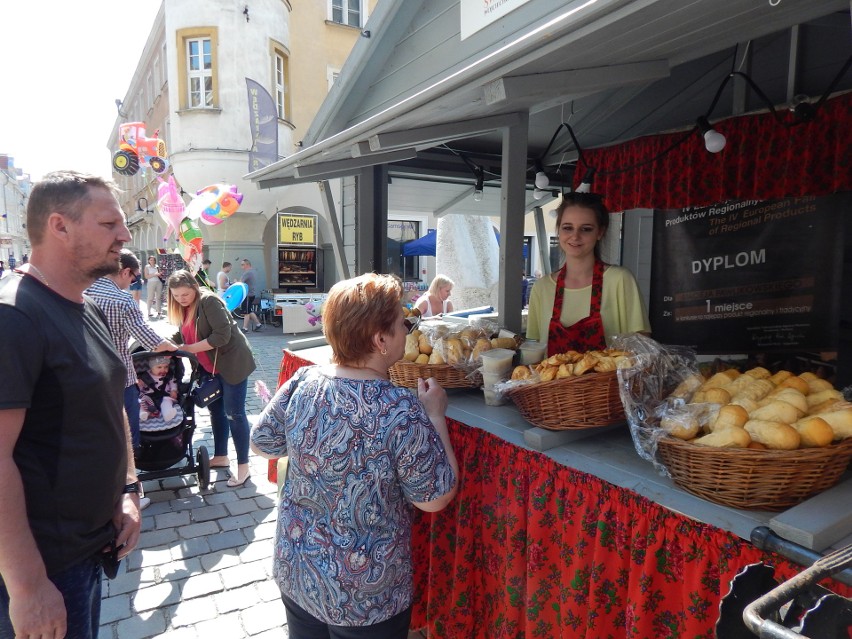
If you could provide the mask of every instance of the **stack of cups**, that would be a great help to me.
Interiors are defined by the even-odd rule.
[[[539,342],[535,340],[527,340],[519,346],[519,364],[524,366],[537,364],[545,359],[547,344]]]
[[[494,385],[509,378],[512,368],[513,359],[515,354],[515,350],[503,349],[491,349],[482,353],[482,372],[484,385],[483,387],[485,399],[485,404],[493,406],[498,406],[504,404],[505,400],[494,391]]]

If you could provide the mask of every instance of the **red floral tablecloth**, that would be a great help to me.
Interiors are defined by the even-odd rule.
[[[416,598],[411,628],[427,628],[430,639],[518,638],[651,639],[713,637],[720,601],[739,569],[762,560],[775,566],[777,579],[787,579],[803,570],[778,556],[767,554],[734,535],[674,513],[641,496],[555,462],[545,455],[514,446],[488,433],[450,420],[451,435],[460,465],[460,490],[454,502],[439,514],[418,513],[413,534]],[[831,589],[848,597],[852,589],[832,582]]]

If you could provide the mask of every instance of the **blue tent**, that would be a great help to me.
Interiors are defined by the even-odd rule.
[[[408,242],[403,245],[403,256],[436,256],[436,245],[437,233],[436,229],[428,229],[427,234],[417,239]],[[523,256],[527,259],[528,253],[526,243],[523,249]],[[500,236],[498,231],[494,229],[495,235],[499,244]]]

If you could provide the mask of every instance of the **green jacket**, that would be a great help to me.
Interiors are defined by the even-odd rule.
[[[197,306],[197,335],[199,341],[206,339],[214,348],[207,353],[211,360],[216,362],[216,370],[228,384],[238,384],[245,380],[256,368],[255,362],[249,343],[219,297],[211,292],[201,289],[199,302]],[[183,336],[179,330],[172,339],[178,344],[183,344]]]

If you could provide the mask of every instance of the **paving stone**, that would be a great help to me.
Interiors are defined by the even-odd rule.
[[[151,548],[166,545],[178,539],[177,532],[172,528],[165,528],[165,529],[149,531],[141,534],[137,548],[142,549]]]
[[[269,540],[260,540],[250,544],[240,551],[240,560],[245,563],[261,560],[269,561],[273,555],[274,549],[274,544]]]
[[[155,518],[156,524],[158,528],[164,528],[184,526],[189,525],[191,522],[190,511],[182,511],[180,512],[169,512],[158,515]]]
[[[151,566],[161,565],[172,561],[172,555],[171,548],[167,546],[163,546],[154,548],[146,549],[141,551],[132,553],[130,557],[139,561],[138,568],[142,565]],[[130,562],[127,568],[132,568],[132,562]]]
[[[228,512],[231,516],[247,514],[260,509],[254,499],[243,499],[237,501],[229,502],[224,505]]]
[[[215,521],[208,521],[181,527],[177,529],[177,534],[182,538],[187,539],[210,535],[215,535],[221,530]]]
[[[137,615],[121,621],[117,625],[117,636],[121,639],[146,639],[150,637],[156,637],[163,633],[167,626],[165,617],[163,611],[158,610],[154,610],[143,615]]]
[[[251,513],[251,514],[255,519],[258,523],[269,521],[275,521],[277,518],[277,510],[274,508],[267,509],[257,510]]]
[[[220,533],[208,538],[208,542],[212,551],[222,550],[226,548],[235,548],[246,545],[247,539],[241,530],[234,530]]]
[[[129,618],[131,614],[131,605],[130,596],[126,594],[101,599],[101,612],[100,621],[101,625],[123,619]]]
[[[204,573],[192,576],[183,583],[181,590],[183,600],[187,600],[193,598],[217,593],[223,591],[223,585],[220,573],[216,572],[212,573]]]
[[[105,578],[103,581],[103,587],[105,587],[107,592],[107,596],[114,596],[119,594],[123,594],[137,590],[141,582],[141,576],[139,571],[120,573],[115,579],[109,580]]]
[[[164,583],[155,585],[139,590],[131,596],[133,609],[138,612],[148,611],[179,602],[181,598],[181,593],[177,582],[166,582]]]
[[[217,613],[212,597],[203,597],[182,602],[170,609],[171,627],[176,628],[194,625],[204,621],[216,619]]]
[[[214,595],[214,602],[220,614],[249,609],[260,601],[262,601],[256,588],[256,583],[247,585],[222,591]]]
[[[193,521],[198,522],[210,521],[222,518],[228,516],[228,512],[224,505],[218,504],[217,505],[207,506],[197,508],[192,511],[192,517]]]
[[[248,528],[257,526],[258,525],[254,518],[249,514],[242,514],[244,515],[233,516],[219,520],[218,523],[222,530],[231,530]],[[250,530],[245,532],[250,534]]]
[[[221,570],[235,566],[240,564],[240,559],[235,549],[222,552],[215,552],[199,557],[202,567],[204,571]]]
[[[181,540],[179,544],[171,548],[171,558],[177,560],[193,557],[210,552],[208,540],[205,536],[198,538]]]
[[[189,626],[168,630],[164,633],[158,636],[158,639],[199,639],[199,637],[205,637],[209,639],[212,637],[224,637],[227,635],[200,635],[195,626]],[[233,635],[230,637],[238,637],[241,635]]]
[[[286,612],[282,601],[272,601],[253,606],[249,609],[241,613],[243,625],[250,636],[258,634],[261,632],[281,627],[286,625]]]
[[[241,564],[221,571],[222,576],[225,587],[229,589],[237,587],[258,581],[264,581],[267,577],[266,572],[260,562],[254,562],[247,564]]]
[[[169,507],[171,511],[192,510],[204,507],[204,498],[198,494],[187,497],[173,499],[169,502]]]
[[[259,524],[250,532],[253,540],[258,540],[273,539],[275,535],[277,525],[277,521],[272,521],[268,522],[264,522]]]
[[[256,583],[255,587],[261,600],[266,602],[276,600],[281,600],[281,592],[277,583],[272,579],[265,581]]]
[[[289,637],[286,626],[265,631],[253,636],[252,639],[288,639]]]
[[[200,637],[217,638],[226,638],[245,637],[246,633],[243,627],[239,613],[224,614],[220,614],[215,620],[204,621],[197,624],[196,629]]]
[[[193,557],[178,561],[174,561],[166,565],[158,567],[159,581],[178,581],[189,577],[196,574],[200,574],[205,571],[202,566],[200,557]]]
[[[213,493],[205,497],[206,504],[212,505],[225,504],[225,503],[238,501],[238,496],[232,491],[227,491],[229,492]]]

